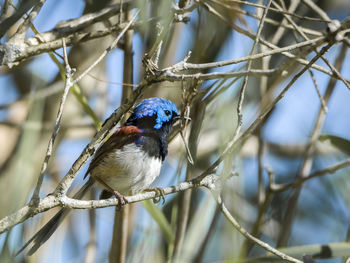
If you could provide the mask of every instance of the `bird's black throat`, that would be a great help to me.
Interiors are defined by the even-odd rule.
[[[160,129],[156,129],[154,128],[156,116],[149,116],[151,117],[146,117],[139,119],[135,119],[131,121],[127,121],[124,126],[135,126],[143,131],[136,143],[139,146],[152,157],[160,158],[163,162],[168,153],[168,134],[170,133],[173,123],[173,119],[168,122],[164,122]]]
[[[168,152],[168,145],[167,138],[165,137],[160,137],[158,134],[145,132],[137,139],[136,144],[137,145],[151,157],[160,158],[163,162]]]

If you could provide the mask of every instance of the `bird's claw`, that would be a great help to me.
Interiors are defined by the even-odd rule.
[[[119,192],[115,191],[113,191],[113,193],[117,199],[118,201],[117,209],[120,210],[124,205],[128,204],[128,201],[125,196],[120,194]]]
[[[149,188],[144,190],[144,191],[149,192],[155,192],[156,196],[153,199],[153,203],[158,203],[162,200],[163,201],[162,204],[166,203],[165,202],[165,194],[164,189],[159,187],[154,187],[156,188]]]

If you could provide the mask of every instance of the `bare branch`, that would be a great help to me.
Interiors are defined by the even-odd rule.
[[[106,50],[99,56],[95,62],[91,65],[82,73],[76,79],[72,81],[72,85],[76,84],[78,82],[87,74],[99,63],[105,58],[107,54],[111,52],[117,45],[119,41],[124,34],[129,28],[136,18],[140,12],[140,10],[135,13],[135,14],[127,24],[123,30],[122,30],[118,36]]]
[[[316,177],[319,177],[327,174],[331,174],[350,165],[350,158],[346,160],[341,162],[339,162],[324,169],[315,172],[305,177],[300,178],[293,182],[288,184],[280,184],[272,183],[270,187],[272,192],[280,192],[293,188],[300,187],[305,182]]]
[[[34,6],[38,4],[41,1],[39,0],[29,0],[21,2],[20,3],[20,4],[16,11],[9,17],[0,22],[0,38],[7,32],[9,28],[15,24],[20,18]]]
[[[38,4],[36,4],[24,21],[19,27],[17,31],[13,37],[17,39],[24,39],[25,37],[25,35],[28,29],[31,25],[35,18],[37,16],[46,0],[40,0]]]
[[[325,12],[318,6],[313,2],[310,0],[302,0],[302,2],[306,5],[312,10],[320,16],[324,21],[329,23],[330,21],[331,23],[331,20],[327,14],[326,12]]]
[[[60,104],[56,118],[54,130],[49,141],[47,149],[45,158],[41,169],[37,183],[30,202],[33,206],[38,201],[40,189],[43,181],[44,175],[47,169],[49,160],[52,154],[53,146],[60,127],[61,120],[65,104],[69,90],[72,87],[70,79],[72,77],[73,73],[69,65],[66,50],[65,40],[63,39],[62,41],[63,43],[65,59],[66,69],[66,74],[65,85],[62,97],[61,98]]]
[[[237,108],[237,117],[238,115],[237,122],[237,126],[234,133],[233,137],[234,139],[232,140],[236,140],[238,136],[241,129],[243,123],[242,118],[243,120],[242,107],[243,103],[245,94],[245,90],[247,86],[248,80],[248,75],[245,75],[239,97]],[[265,20],[268,11],[271,4],[272,0],[269,0],[266,7],[263,12],[259,25],[255,40],[252,48],[250,52],[249,56],[252,56],[255,51],[257,45],[259,41],[262,30]],[[250,71],[252,63],[252,60],[248,60],[247,69],[247,71]]]
[[[237,231],[238,231],[245,237],[251,241],[280,258],[289,262],[297,263],[301,263],[303,262],[299,260],[289,256],[274,248],[269,245],[268,244],[253,236],[238,223],[236,219],[232,216],[224,204],[221,197],[217,196],[215,198],[221,211],[228,220]]]
[[[269,51],[264,52],[235,59],[223,61],[207,63],[197,64],[189,63],[185,62],[181,62],[171,67],[164,69],[169,70],[176,72],[191,69],[200,70],[226,66],[229,65],[236,64],[247,61],[259,59],[264,57],[282,53],[286,51],[293,51],[293,50],[308,46],[317,46],[325,42],[325,37],[319,37],[314,39],[302,42],[285,47],[279,48],[277,47]]]
[[[58,206],[76,209],[91,209],[109,207],[118,205],[118,200],[115,198],[99,200],[79,200],[70,198],[65,195],[59,196],[50,195],[41,199],[40,199],[36,207],[28,205],[22,208],[10,215],[0,220],[0,234],[8,230],[14,226],[37,214]],[[165,195],[187,190],[196,187],[208,187],[212,184],[216,183],[219,179],[218,175],[213,174],[199,180],[194,179],[190,181],[181,183],[175,186],[167,187],[163,189]],[[157,193],[153,192],[149,192],[141,193],[131,196],[126,197],[129,203],[133,203],[145,200],[155,199]]]

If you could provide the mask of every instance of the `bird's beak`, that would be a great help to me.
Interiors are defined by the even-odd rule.
[[[180,115],[178,115],[174,117],[174,120],[175,122],[181,119],[182,118],[186,120],[187,121],[191,121],[191,118],[186,116],[181,117],[183,116]]]

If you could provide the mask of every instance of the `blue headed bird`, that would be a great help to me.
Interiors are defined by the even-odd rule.
[[[124,195],[132,195],[148,189],[157,176],[159,175],[162,163],[167,155],[168,151],[168,143],[167,138],[175,122],[180,119],[176,106],[172,101],[157,97],[142,100],[136,107],[124,125],[117,130],[96,152],[84,177],[90,174],[90,178],[86,184],[75,194],[73,198],[78,199],[82,198],[89,188],[96,182],[103,190],[100,197],[103,199],[115,195],[119,202],[120,206],[125,205],[127,201]],[[42,244],[48,240],[71,209],[67,208],[62,208],[55,216],[32,237],[17,253],[18,254],[31,244],[28,254],[32,255]],[[162,195],[160,187],[148,190],[153,190]]]

